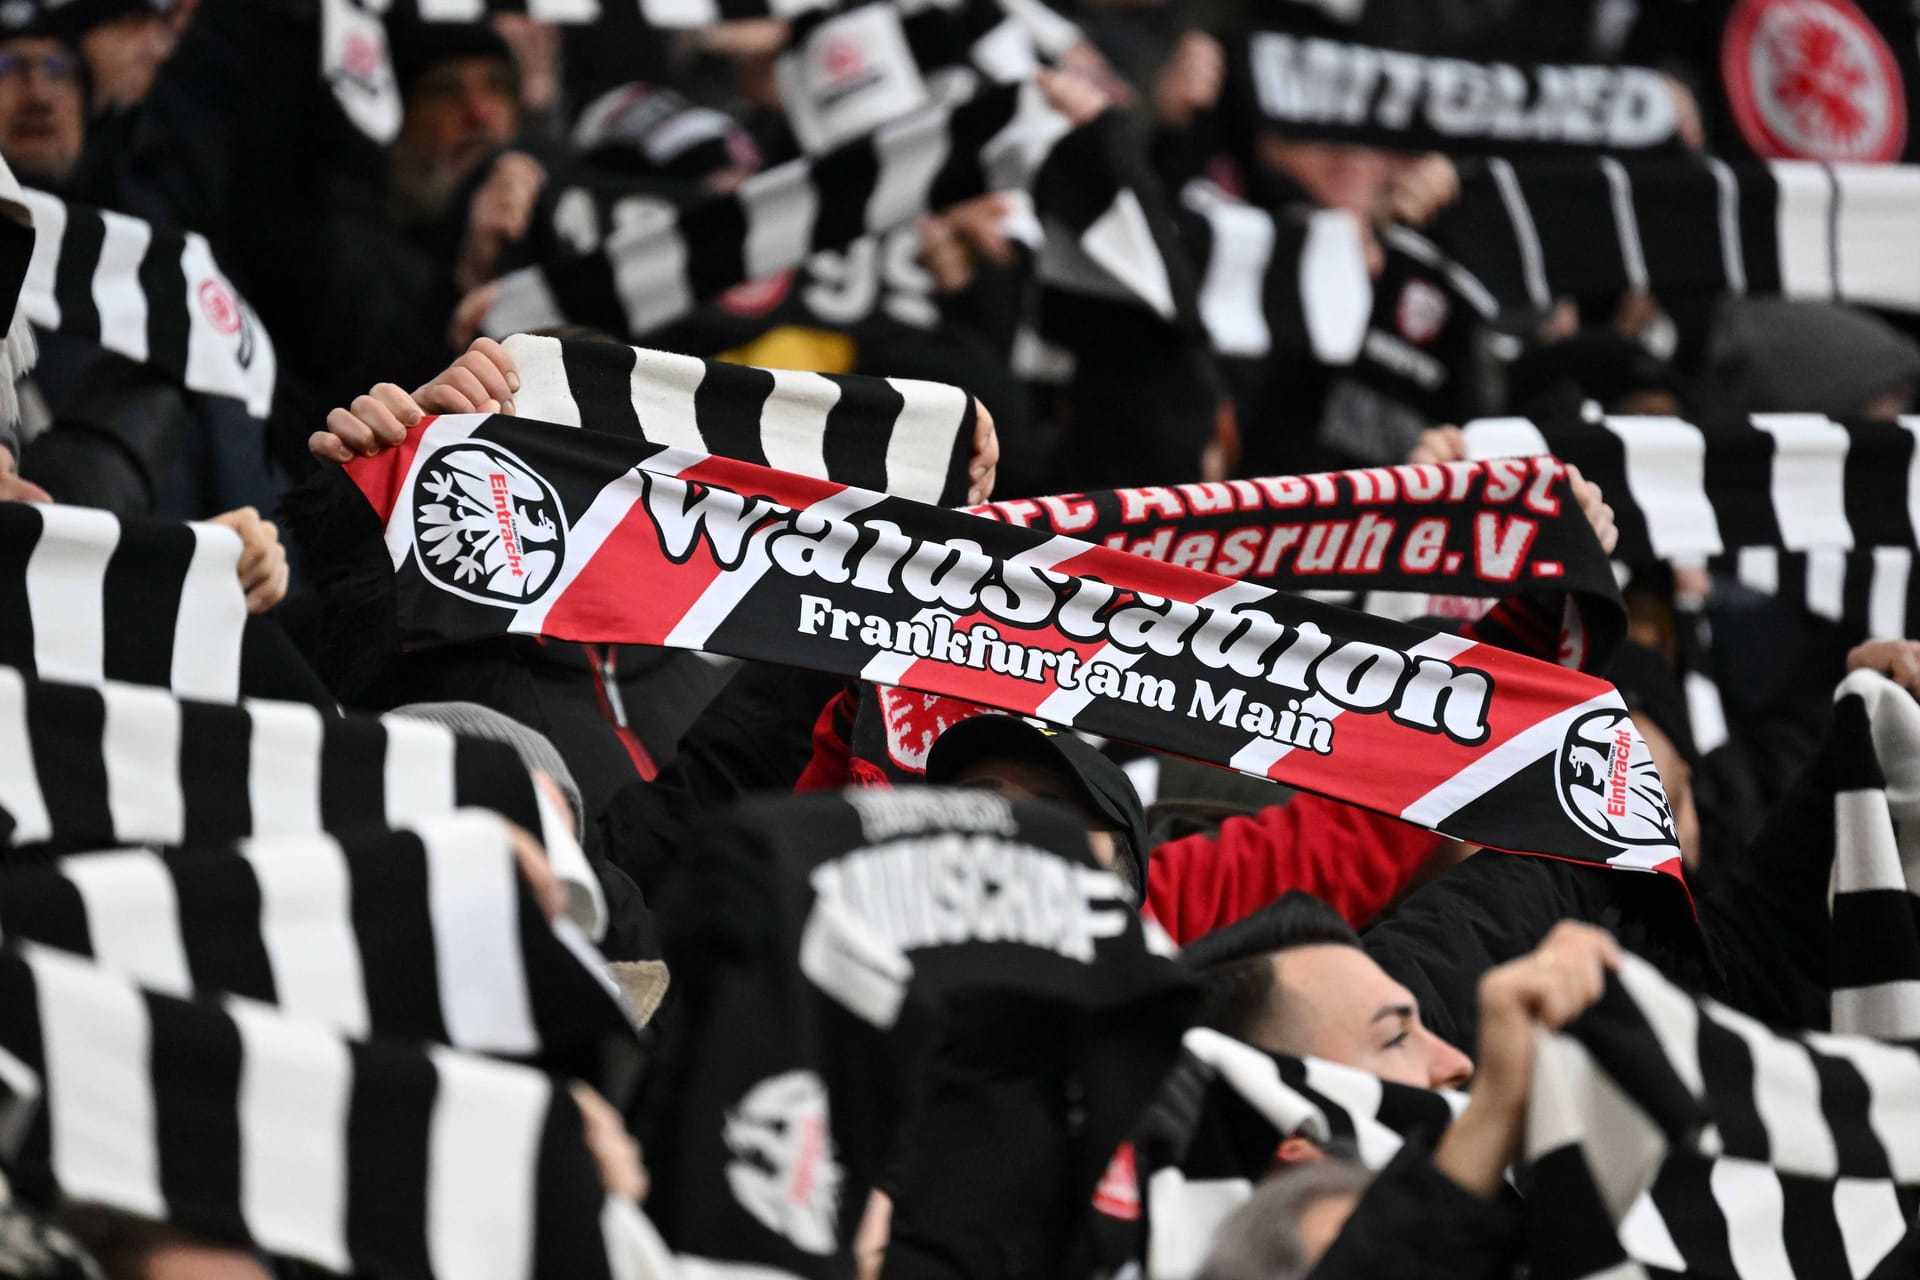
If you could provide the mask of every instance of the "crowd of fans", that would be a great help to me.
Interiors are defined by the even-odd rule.
[[[0,498],[223,523],[240,533],[248,610],[278,623],[324,675],[301,674],[321,705],[412,713],[511,743],[557,788],[604,885],[611,915],[602,950],[657,1035],[674,1035],[674,982],[659,961],[664,908],[713,817],[746,796],[871,783],[848,746],[857,689],[838,677],[669,649],[513,637],[402,654],[365,654],[348,681],[311,650],[320,624],[302,588],[327,546],[286,546],[272,518],[284,495],[319,474],[400,444],[427,414],[514,413],[521,371],[483,324],[502,274],[599,246],[606,182],[645,202],[685,205],[801,153],[775,71],[790,23],[753,17],[693,29],[555,24],[519,13],[426,22],[398,3],[385,23],[402,114],[391,143],[376,144],[349,119],[317,72],[320,40],[349,0],[7,0],[0,4],[0,157],[24,186],[204,237],[271,337],[280,375],[268,421],[53,324],[36,326],[37,361],[10,344],[16,410],[0,426]],[[1761,1016],[1791,1017],[1769,966],[1770,930],[1825,927],[1825,906],[1754,889],[1776,871],[1745,860],[1766,809],[1815,757],[1839,678],[1871,667],[1920,697],[1920,642],[1865,637],[1700,564],[1623,565],[1630,639],[1612,671],[1671,799],[1696,917],[1645,877],[1482,851],[1353,807],[1177,759],[1125,752],[1004,716],[962,720],[926,756],[924,781],[1058,803],[1084,817],[1095,856],[1124,879],[1204,990],[1203,1024],[1274,1054],[1315,1057],[1471,1099],[1444,1136],[1379,1177],[1297,1135],[1274,1151],[1272,1177],[1216,1233],[1207,1277],[1512,1276],[1520,1242],[1505,1172],[1519,1154],[1536,1027],[1565,1027],[1599,999],[1624,944]],[[1820,414],[1887,421],[1912,410],[1920,382],[1913,318],[1828,303],[1657,294],[1555,298],[1548,310],[1488,317],[1417,275],[1399,282],[1399,342],[1421,372],[1419,395],[1400,396],[1294,346],[1199,374],[1120,304],[1075,297],[1037,325],[1036,222],[1025,192],[994,192],[822,253],[771,279],[745,281],[653,333],[559,332],[757,366],[926,379],[964,387],[984,410],[970,465],[974,500],[1463,458],[1462,422],[1488,416]],[[1284,218],[1350,212],[1377,280],[1394,230],[1426,227],[1458,197],[1455,160],[1285,135],[1241,109],[1222,34],[1270,19],[1235,3],[1074,0],[1078,35],[1040,82],[1069,120],[1123,112],[1153,181],[1175,193],[1197,178]],[[1300,22],[1354,9],[1353,37],[1436,55],[1660,67],[1692,149],[1722,145],[1693,5],[1532,0],[1296,5]],[[255,1275],[288,1265],[71,1205],[21,1253],[111,1276]],[[956,1243],[880,1190],[843,1250],[859,1274],[1042,1275],[1050,1263],[979,1235]],[[586,1091],[589,1138],[610,1189],[644,1198],[649,1172],[618,1110]],[[1581,481],[1581,506],[1605,550],[1617,537],[1607,496]],[[1697,742],[1703,685],[1717,685],[1712,743]],[[538,851],[524,862],[559,907]]]

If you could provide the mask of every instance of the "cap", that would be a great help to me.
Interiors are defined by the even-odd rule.
[[[951,782],[970,765],[992,757],[1013,757],[1056,768],[1072,781],[1083,803],[1112,829],[1124,835],[1137,883],[1144,895],[1149,854],[1144,807],[1132,783],[1122,768],[1070,731],[1046,729],[1005,714],[990,713],[973,716],[947,729],[930,749],[926,764],[927,781],[936,785]]]

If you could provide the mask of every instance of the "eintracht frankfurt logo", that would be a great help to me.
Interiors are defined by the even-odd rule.
[[[835,1251],[842,1169],[837,1160],[830,1129],[827,1094],[821,1079],[811,1072],[796,1069],[758,1082],[725,1117],[722,1138],[732,1158],[726,1169],[726,1179],[736,1199],[749,1214],[806,1253],[825,1256]]]
[[[909,772],[924,773],[928,755],[933,744],[952,725],[979,713],[978,706],[955,699],[887,686],[878,686],[875,691],[883,716],[888,754],[896,766]]]
[[[1734,118],[1747,144],[1762,158],[1847,162],[1888,162],[1900,157],[1907,129],[1905,92],[1899,68],[1882,34],[1850,0],[1742,0],[1727,22],[1721,53],[1723,79]]]
[[[1677,831],[1655,764],[1625,709],[1604,709],[1583,714],[1570,729],[1557,759],[1557,788],[1564,809],[1577,823],[1599,839],[1620,848],[1677,844]]]
[[[421,465],[413,493],[414,549],[417,563],[427,578],[442,589],[481,603],[518,605],[534,602],[552,585],[564,556],[566,523],[559,499],[545,481],[506,450],[477,440],[442,448]]]

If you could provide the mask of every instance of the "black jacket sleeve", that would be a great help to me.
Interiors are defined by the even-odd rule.
[[[1309,1274],[1311,1280],[1368,1280],[1390,1276],[1400,1280],[1511,1280],[1521,1249],[1520,1212],[1508,1198],[1486,1199],[1464,1189],[1433,1167],[1431,1152],[1412,1142],[1375,1177],[1330,1249]]]
[[[1532,951],[1559,920],[1573,919],[1605,927],[1626,947],[1653,962],[1677,982],[1691,990],[1716,989],[1687,896],[1670,877],[1545,858],[1482,851],[1411,894],[1363,934],[1363,946],[1382,968],[1416,995],[1425,1024],[1453,1044],[1470,1052],[1477,1038],[1477,981],[1488,969]]]
[[[651,782],[637,781],[616,792],[600,819],[605,854],[653,900],[683,860],[704,817],[752,791],[790,791],[812,756],[812,729],[822,707],[843,687],[843,678],[766,663],[746,663],[741,667],[682,740],[677,757]]]
[[[152,513],[162,488],[173,477],[194,423],[186,395],[148,370],[117,356],[103,355],[75,378],[56,406],[54,425],[28,443],[21,464],[22,473],[49,491],[57,501],[107,510],[121,515]]]

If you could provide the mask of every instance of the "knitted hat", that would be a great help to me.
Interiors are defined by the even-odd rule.
[[[576,832],[584,833],[587,829],[581,792],[562,756],[546,736],[499,711],[474,702],[450,701],[410,704],[397,708],[393,714],[439,724],[460,735],[505,743],[513,748],[529,771],[539,771],[551,778],[565,798],[574,820]]]

